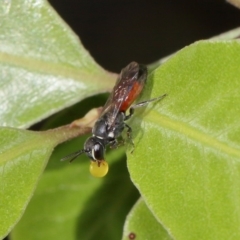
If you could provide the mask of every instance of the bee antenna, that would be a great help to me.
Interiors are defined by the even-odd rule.
[[[77,157],[84,153],[86,151],[83,149],[81,150],[80,150],[76,152],[70,154],[62,158],[60,161],[64,161],[69,160],[69,162],[70,162],[74,161]]]

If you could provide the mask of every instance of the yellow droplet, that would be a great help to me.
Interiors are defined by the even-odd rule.
[[[92,176],[97,177],[104,177],[108,172],[109,166],[108,168],[108,163],[106,161],[102,160],[101,162],[93,161],[91,161],[90,167],[89,169]]]

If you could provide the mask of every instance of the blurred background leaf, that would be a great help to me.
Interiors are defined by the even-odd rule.
[[[56,142],[47,139],[42,134],[28,131],[9,128],[1,128],[0,131],[1,136],[0,141],[0,147],[1,151],[0,158],[0,213],[1,217],[0,224],[0,237],[2,238],[12,229],[23,213],[32,195],[41,174],[44,169],[48,159],[52,153],[54,145],[56,145]]]
[[[24,215],[11,234],[11,239],[15,240],[20,239],[94,239],[117,239],[121,237],[124,221],[127,214],[137,199],[139,195],[136,189],[130,180],[126,165],[126,159],[123,154],[123,149],[108,152],[107,157],[110,167],[110,171],[106,177],[102,179],[92,177],[89,172],[89,159],[84,155],[71,164],[59,161],[62,157],[72,152],[79,150],[83,145],[86,137],[80,137],[56,148],[40,181],[33,197],[28,206]],[[99,105],[107,100],[105,95],[101,95],[96,97],[87,99],[73,107],[56,114],[44,123],[44,128],[52,128],[55,126],[64,124],[65,121],[70,121],[77,118],[79,108],[83,113],[93,106],[96,101]]]

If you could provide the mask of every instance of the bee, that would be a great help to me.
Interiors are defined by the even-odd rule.
[[[108,172],[108,166],[105,160],[104,154],[107,146],[115,149],[118,145],[118,139],[125,128],[126,128],[128,137],[133,144],[131,137],[132,129],[126,122],[127,120],[131,118],[136,108],[144,106],[151,102],[161,99],[167,95],[165,94],[159,97],[138,103],[132,106],[133,103],[141,93],[146,83],[147,77],[147,66],[133,62],[132,62],[124,68],[123,68],[111,93],[101,113],[92,130],[92,136],[87,139],[82,150],[73,153],[63,158],[62,160],[70,159],[72,161],[79,156],[84,153],[89,157],[92,162],[90,168],[94,169],[96,166],[101,167],[101,165],[105,166]],[[129,114],[125,113],[129,108]]]

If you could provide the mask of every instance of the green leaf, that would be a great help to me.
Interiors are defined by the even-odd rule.
[[[36,185],[54,148],[59,143],[65,141],[65,140],[78,135],[84,129],[78,129],[70,128],[67,126],[43,132],[35,132],[10,128],[0,128],[0,150],[1,148],[0,157],[0,214],[1,218],[0,231],[0,237],[4,237],[12,229],[23,213],[36,187]]]
[[[39,182],[33,197],[30,202],[23,216],[11,233],[11,239],[77,239],[96,239],[100,237],[103,239],[120,239],[125,218],[127,214],[139,195],[129,178],[122,149],[107,152],[106,157],[110,167],[110,171],[104,179],[97,179],[92,177],[89,172],[89,160],[84,154],[71,164],[58,161],[63,157],[82,148],[87,136],[83,136],[63,144],[56,148]],[[43,128],[52,128],[63,124],[77,118],[80,112],[84,113],[95,105],[104,103],[106,100],[106,95],[101,95],[86,99],[70,108],[68,108],[53,116],[45,122]],[[58,142],[64,137],[72,135],[68,132],[72,129],[60,128],[44,132],[49,138],[56,138]],[[73,131],[78,130],[74,127]]]
[[[110,167],[109,174],[104,178],[95,178],[90,175],[89,170],[89,159],[84,155],[79,159],[70,164],[66,162],[59,162],[59,158],[72,151],[76,151],[79,147],[83,145],[85,138],[82,137],[58,147],[51,158],[49,163],[41,179],[34,195],[26,210],[25,214],[17,226],[16,226],[11,234],[11,239],[15,240],[22,239],[36,239],[34,240],[51,239],[85,239],[106,239],[104,240],[120,239],[123,225],[126,215],[139,195],[130,180],[126,165],[125,158],[118,156],[122,156],[122,151],[110,151],[107,156]]]
[[[115,82],[116,76],[107,72],[98,66],[81,44],[78,38],[60,18],[46,1],[42,0],[35,1],[23,0],[5,1],[0,9],[1,22],[0,23],[0,94],[1,98],[0,109],[1,109],[0,120],[2,126],[21,127],[27,127],[52,114],[85,98],[94,94],[109,91]]]
[[[0,147],[1,151],[0,158],[0,214],[1,218],[0,231],[0,238],[4,237],[19,219],[32,195],[32,193],[35,188],[40,175],[44,169],[48,158],[53,150],[54,142],[46,139],[40,134],[28,131],[19,130],[8,128],[2,128],[0,131],[1,136],[0,141]]]
[[[173,239],[166,231],[164,228],[156,219],[152,214],[146,205],[142,198],[140,198],[131,211],[128,215],[125,223],[123,237],[122,239],[125,240],[134,239],[129,237],[134,236],[135,236],[136,239],[140,239],[163,240]]]
[[[152,72],[142,99],[147,99],[167,93],[169,95],[161,101],[154,104],[149,104],[148,109],[144,111],[138,110],[139,115],[135,117],[132,126],[136,137],[135,141],[136,147],[133,155],[128,154],[128,165],[132,180],[140,191],[146,203],[156,217],[165,227],[174,239],[240,239],[240,210],[239,206],[240,200],[240,95],[240,41],[201,41],[183,49],[159,68]]]

